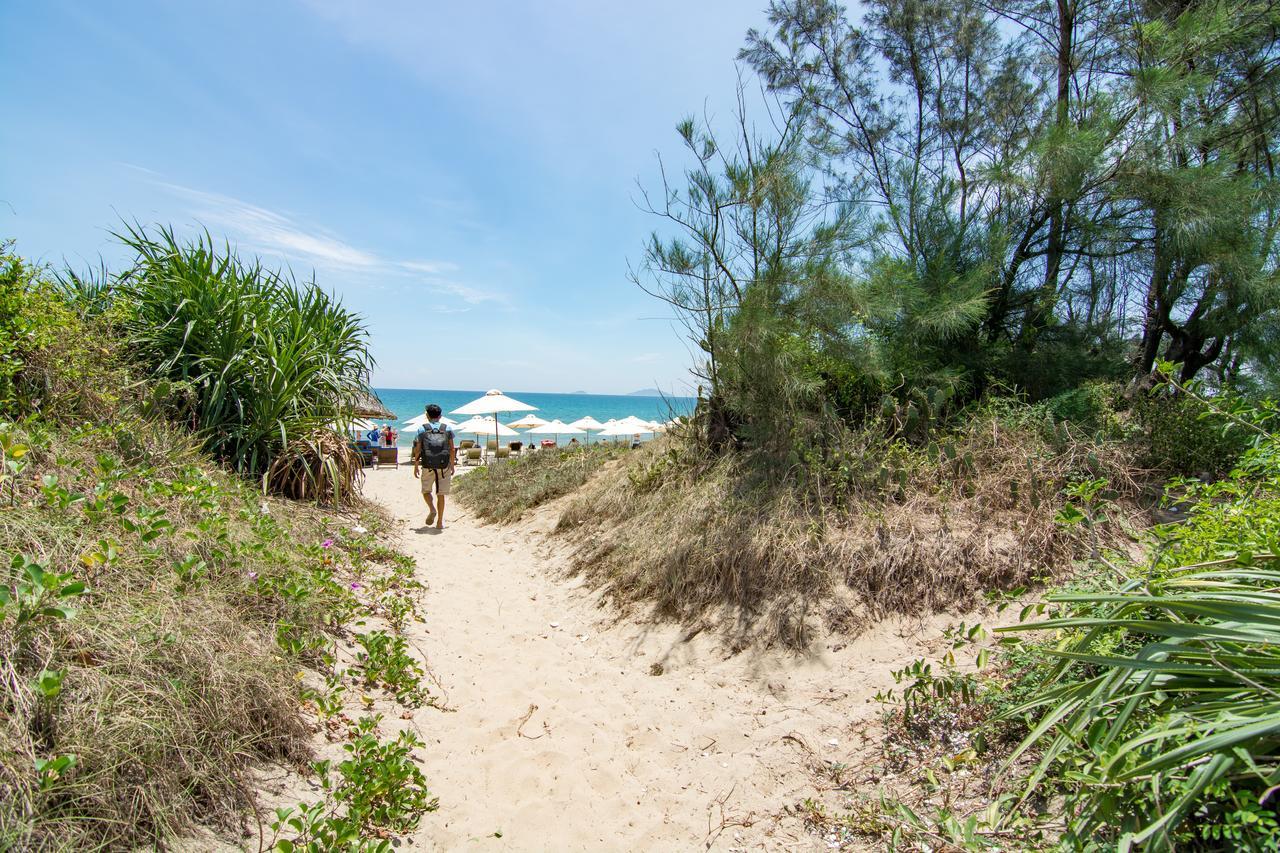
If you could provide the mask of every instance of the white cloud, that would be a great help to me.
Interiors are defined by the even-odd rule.
[[[419,272],[431,275],[438,275],[458,270],[458,265],[451,262],[413,260],[400,262],[400,266],[407,270],[414,272]]]
[[[199,223],[225,231],[228,237],[250,251],[279,257],[287,263],[302,263],[315,268],[347,274],[360,273],[370,277],[391,277],[407,279],[406,285],[457,298],[468,306],[449,309],[449,313],[460,313],[482,303],[508,304],[506,295],[459,281],[453,274],[461,270],[453,261],[422,259],[393,259],[353,246],[328,229],[307,226],[284,214],[233,197],[156,180],[157,185],[191,204],[189,214]]]
[[[505,302],[506,300],[500,295],[450,280],[437,280],[425,282],[428,287],[438,292],[453,295],[472,305],[488,302]]]
[[[285,215],[227,196],[163,182],[162,187],[194,203],[190,213],[202,223],[216,225],[243,239],[249,249],[281,255],[290,259],[300,257],[317,266],[347,268],[377,268],[384,263],[374,254],[352,247],[334,235],[321,229],[307,230]]]

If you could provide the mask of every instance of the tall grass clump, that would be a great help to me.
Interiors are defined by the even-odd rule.
[[[526,512],[581,487],[604,464],[628,452],[613,444],[600,443],[564,449],[546,449],[505,462],[500,462],[474,470],[458,480],[457,491],[460,501],[485,521],[509,523],[519,520]]]
[[[244,260],[228,246],[218,247],[207,233],[183,243],[169,227],[127,226],[119,238],[136,256],[131,267],[112,281],[109,314],[119,326],[131,356],[157,382],[171,415],[188,424],[206,449],[242,474],[265,478],[268,485],[297,497],[349,493],[361,470],[343,442],[329,440],[332,424],[349,418],[354,398],[365,386],[373,362],[360,318],[313,283],[299,283],[287,274],[265,268],[258,259]],[[100,288],[88,291],[95,306],[102,304]]]

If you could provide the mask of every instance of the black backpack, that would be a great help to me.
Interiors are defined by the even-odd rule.
[[[446,425],[441,424],[437,426],[427,423],[418,435],[418,445],[417,453],[420,466],[429,469],[440,470],[449,468],[452,461],[449,446],[449,436]]]

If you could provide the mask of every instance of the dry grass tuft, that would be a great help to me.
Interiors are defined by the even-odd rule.
[[[309,436],[291,441],[274,458],[265,475],[265,481],[272,492],[297,500],[331,500],[335,506],[354,499],[358,485],[364,477],[362,457],[345,436],[331,429],[321,429]]]
[[[243,620],[220,596],[204,596],[181,602],[159,595],[144,601],[135,596],[122,606],[89,607],[66,633],[50,635],[42,649],[42,669],[66,669],[61,695],[53,703],[32,689],[32,677],[15,667],[9,655],[3,678],[9,692],[6,725],[0,725],[0,799],[0,838],[24,836],[23,844],[38,847],[111,847],[164,842],[199,824],[231,829],[255,804],[248,772],[253,763],[268,760],[302,764],[310,755],[307,735],[284,659],[273,652],[272,638],[246,632]],[[76,765],[66,779],[47,791],[31,781],[36,759],[65,754],[76,755]],[[21,723],[43,718],[51,721],[34,733]]]
[[[309,506],[272,502],[264,512],[261,494],[200,460],[187,434],[153,421],[110,427],[42,428],[30,423],[17,436],[32,449],[20,481],[7,484],[0,506],[0,587],[22,590],[24,558],[85,584],[85,592],[67,600],[75,615],[44,616],[23,623],[12,605],[0,608],[0,849],[55,849],[161,847],[196,824],[229,828],[253,813],[252,766],[265,760],[301,764],[311,756],[295,672],[342,611],[345,585],[329,577],[317,544],[333,524]],[[71,754],[75,763],[55,774],[40,771],[42,763]],[[280,641],[282,628],[300,647],[288,652]],[[62,673],[60,687],[49,695],[48,674]]]
[[[1083,533],[1054,523],[1064,485],[1074,479],[1105,477],[1125,497],[1135,497],[1140,487],[1122,446],[1068,442],[1056,448],[1034,429],[1006,427],[995,416],[975,421],[932,454],[897,443],[871,440],[846,460],[847,479],[840,489],[826,487],[835,497],[812,501],[796,475],[762,478],[743,453],[709,461],[696,450],[696,443],[675,435],[651,444],[628,462],[607,468],[570,501],[556,528],[575,544],[574,568],[622,607],[651,601],[659,616],[686,621],[715,617],[737,647],[759,642],[808,645],[820,610],[829,625],[849,629],[889,613],[918,614],[974,605],[986,591],[1034,586],[1067,570],[1083,545]],[[1103,523],[1100,536],[1115,536],[1115,528]]]

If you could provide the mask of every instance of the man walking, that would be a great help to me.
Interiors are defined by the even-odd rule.
[[[420,478],[423,498],[427,505],[428,513],[425,524],[429,527],[434,523],[438,530],[443,530],[446,497],[449,493],[456,460],[455,444],[453,431],[448,425],[441,422],[442,409],[434,402],[426,407],[427,422],[420,427],[416,436],[412,453],[415,478]]]

